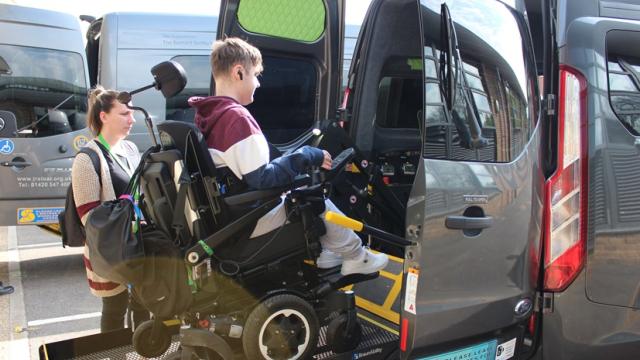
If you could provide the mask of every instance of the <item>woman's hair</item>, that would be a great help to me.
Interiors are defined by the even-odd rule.
[[[112,109],[117,98],[120,93],[118,91],[105,89],[102,86],[98,85],[90,91],[88,105],[87,124],[91,131],[96,135],[100,133],[103,125],[100,119],[100,112],[104,111],[107,113]]]

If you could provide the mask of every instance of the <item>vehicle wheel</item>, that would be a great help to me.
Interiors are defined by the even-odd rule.
[[[348,319],[348,315],[342,314],[330,322],[327,329],[327,342],[334,353],[340,353],[355,350],[360,343],[362,336],[362,327],[357,318],[353,319],[349,330],[347,329]]]
[[[317,345],[319,322],[314,310],[311,305],[300,297],[288,294],[273,296],[257,306],[249,315],[245,324],[242,338],[243,348],[247,359],[267,359],[271,360],[282,359],[306,359],[311,357]]]
[[[171,343],[171,337],[165,325],[161,323],[156,339],[152,338],[152,331],[154,323],[154,320],[148,320],[139,325],[133,333],[132,341],[135,351],[142,356],[150,358],[153,357],[157,357],[163,354],[169,347]]]

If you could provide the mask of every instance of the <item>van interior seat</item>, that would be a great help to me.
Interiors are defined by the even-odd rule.
[[[48,122],[49,124],[48,129],[40,132],[40,135],[44,135],[45,131],[49,135],[59,134],[71,132],[72,128],[70,124],[66,113],[60,110],[47,109],[48,117]]]

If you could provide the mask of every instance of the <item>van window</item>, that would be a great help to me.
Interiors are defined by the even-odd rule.
[[[166,119],[171,120],[194,122],[195,110],[188,105],[188,99],[193,96],[207,96],[209,92],[210,75],[206,75],[211,73],[210,57],[205,55],[192,55],[188,56],[182,55],[171,58],[171,60],[179,63],[184,68],[187,78],[187,83],[185,88],[178,94],[166,100]]]
[[[305,1],[293,0],[266,1],[254,0],[244,0],[239,2],[237,16],[240,24],[244,29],[250,32],[301,41],[310,42],[317,40],[321,37],[324,31],[326,12],[323,0],[309,0]],[[280,21],[284,18],[290,21]]]
[[[377,127],[384,129],[418,129],[421,117],[422,99],[422,65],[419,58],[396,57],[391,57],[385,61],[382,71],[381,79],[378,86],[378,98],[375,123]]]
[[[87,93],[85,73],[82,56],[77,53],[48,49],[0,44],[0,56],[7,65],[0,75],[0,110],[10,111],[16,116],[18,133],[16,137],[43,137],[66,133],[86,127],[86,111]]]
[[[455,26],[460,51],[461,61],[453,68],[454,78],[458,79],[455,86],[455,103],[451,112],[447,112],[440,91],[440,51],[444,46],[438,33],[431,31],[431,27],[423,26],[424,59],[425,103],[424,113],[426,126],[424,156],[428,158],[474,161],[503,162],[513,161],[523,150],[531,135],[534,127],[537,108],[534,61],[524,50],[528,46],[522,33],[524,27],[505,5],[497,2],[476,2],[475,8],[485,8],[483,12],[493,16],[485,17],[464,11],[468,7],[465,0],[447,1]],[[429,22],[440,21],[440,1],[430,0],[421,0],[422,19]],[[487,142],[485,146],[473,150],[468,140],[469,126],[475,117]]]
[[[421,95],[421,81],[419,77],[413,78],[384,76],[380,81],[378,93],[378,108],[376,114],[376,125],[382,128],[412,128],[417,129],[420,121],[418,117],[422,102]]]
[[[291,142],[310,129],[313,125],[316,106],[316,92],[318,75],[314,64],[307,60],[282,58],[263,54],[264,71],[259,79],[261,86],[255,91],[254,102],[247,107],[260,125],[267,139],[274,144],[285,144]]]
[[[635,136],[640,136],[640,78],[638,77],[640,73],[640,59],[634,58],[610,57],[608,63],[609,92],[610,100],[613,110],[619,119],[628,130]]]

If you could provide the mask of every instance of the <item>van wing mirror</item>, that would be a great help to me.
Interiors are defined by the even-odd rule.
[[[161,91],[165,98],[169,98],[181,92],[185,87],[187,83],[187,77],[184,68],[178,63],[174,61],[165,61],[154,66],[151,71],[155,81],[155,88]]]
[[[0,75],[11,75],[12,73],[12,71],[10,67],[3,57],[1,55],[0,57]]]

